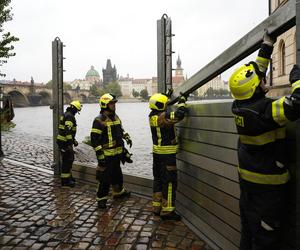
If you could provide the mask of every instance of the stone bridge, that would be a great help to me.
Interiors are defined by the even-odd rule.
[[[43,85],[37,84],[33,85],[29,83],[30,84],[0,84],[2,88],[3,94],[6,96],[10,96],[15,107],[33,106],[42,105],[49,105],[52,100],[52,89],[47,88]],[[94,98],[90,96],[90,92],[86,90],[64,90],[64,103],[67,104],[72,100],[76,99],[81,101],[82,103],[86,103],[94,101]]]

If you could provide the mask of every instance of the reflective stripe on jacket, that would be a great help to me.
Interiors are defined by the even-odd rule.
[[[121,121],[117,115],[109,115],[102,113],[94,119],[93,126],[91,132],[91,142],[94,149],[99,160],[103,159],[106,156],[114,156],[122,153],[124,144],[123,139],[123,135],[124,131],[122,127]]]
[[[57,143],[59,146],[59,147],[63,148],[70,145],[73,145],[74,142],[77,129],[77,125],[75,117],[70,111],[67,111],[60,117],[58,129]]]

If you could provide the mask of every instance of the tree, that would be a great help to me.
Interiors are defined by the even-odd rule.
[[[142,90],[141,89],[139,96],[140,94],[140,97],[144,100],[148,100],[149,98],[148,94],[149,96],[147,89],[146,88]]]
[[[52,84],[53,86],[52,80],[48,81],[46,84],[46,88],[51,89],[52,89]]]
[[[122,96],[121,88],[118,82],[113,82],[109,83],[106,87],[107,92],[108,92],[112,94],[117,96],[118,97]]]
[[[103,89],[98,86],[96,85],[98,84],[93,84],[90,89],[91,96],[92,95],[96,97],[99,97],[103,95],[105,92]]]
[[[139,92],[134,89],[132,89],[132,94],[134,98],[136,98],[141,94]]]
[[[12,52],[14,48],[14,46],[10,44],[19,40],[19,38],[12,36],[10,32],[4,33],[3,24],[8,21],[11,21],[13,16],[10,12],[12,8],[8,7],[11,1],[12,0],[3,0],[1,1],[0,2],[0,32],[2,37],[0,39],[0,66],[1,66],[6,63],[8,58],[16,55],[16,53]],[[5,74],[0,72],[0,76],[5,76]]]

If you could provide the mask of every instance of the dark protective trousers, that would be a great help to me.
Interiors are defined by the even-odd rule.
[[[74,160],[74,152],[73,150],[69,150],[64,152],[62,150],[61,153],[62,157],[61,172],[63,174],[71,174],[71,171]]]
[[[122,190],[123,186],[123,176],[120,164],[120,156],[118,155],[116,156],[107,156],[105,159],[106,163],[102,171],[97,170],[97,172],[96,179],[97,179],[99,183],[97,191],[97,198],[100,199],[104,197],[108,196],[110,187],[110,185],[112,185],[115,192],[119,192]]]
[[[286,198],[286,188],[284,185],[282,189],[269,191],[256,192],[245,190],[241,190],[240,201],[240,213],[242,226],[240,248],[242,250],[277,250],[281,249],[283,236],[282,232],[283,218],[286,217],[285,204]]]
[[[175,208],[176,195],[177,185],[177,179],[176,158],[176,154],[157,154],[153,153],[153,178],[154,176],[153,185],[153,202],[157,204],[161,203],[161,215],[170,213],[171,212],[163,209],[167,207],[168,201],[171,201],[171,207]],[[157,213],[160,210],[156,210]],[[155,205],[154,208],[155,210]]]

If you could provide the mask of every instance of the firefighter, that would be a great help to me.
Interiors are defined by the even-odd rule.
[[[176,111],[167,110],[168,95],[160,93],[157,93],[152,95],[149,101],[149,107],[151,111],[149,115],[149,121],[152,135],[153,147],[153,174],[154,178],[153,185],[153,213],[158,216],[159,216],[164,220],[180,220],[181,216],[175,212],[175,206],[177,183],[176,155],[178,147],[175,124],[184,118],[186,111],[186,103],[187,97],[182,95],[179,100]]]
[[[267,90],[265,76],[272,52],[274,40],[265,32],[262,44],[255,62],[250,62],[238,68],[231,76],[229,80],[229,84],[232,96],[235,99],[232,105],[232,111],[234,115],[237,131],[239,135],[238,146],[238,160],[239,164],[238,168],[240,183],[240,212],[242,228],[241,233],[240,249],[244,250],[257,249],[281,249],[283,217],[287,217],[285,210],[286,187],[290,177],[289,171],[286,166],[288,158],[286,143],[285,138],[285,127],[287,122],[297,120],[300,116],[300,69],[296,64],[291,71],[289,79],[292,87],[291,95],[284,96],[276,100],[265,97]]]
[[[99,102],[101,109],[100,113],[94,120],[91,132],[91,142],[96,154],[98,165],[96,173],[96,178],[98,181],[97,195],[96,199],[98,203],[98,208],[105,209],[108,198],[110,185],[112,185],[112,194],[113,198],[121,198],[130,196],[130,192],[125,189],[123,185],[123,176],[119,161],[132,163],[131,155],[124,146],[123,138],[129,146],[132,147],[132,141],[128,133],[124,132],[121,121],[116,114],[116,104],[117,100],[115,95],[107,93],[100,97]]]
[[[72,165],[74,160],[74,156],[73,145],[78,147],[78,143],[75,138],[77,127],[76,118],[75,120],[75,115],[81,111],[82,107],[81,103],[76,100],[71,102],[69,107],[67,108],[65,113],[60,117],[58,135],[56,140],[62,157],[61,172],[61,182],[62,186],[71,187],[75,187],[75,180],[72,176],[71,169],[72,171]]]

